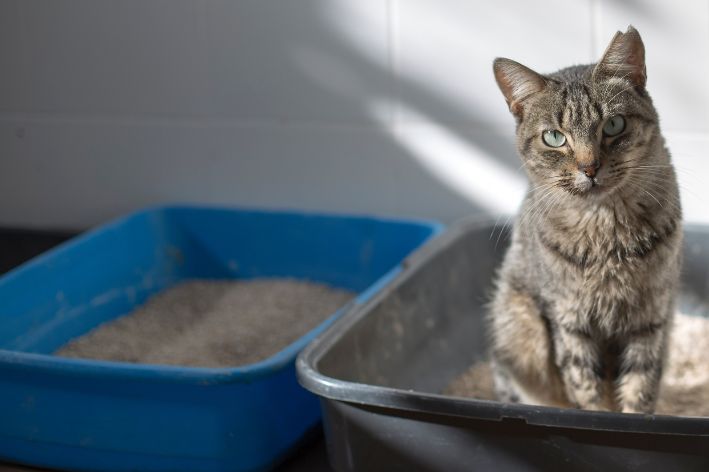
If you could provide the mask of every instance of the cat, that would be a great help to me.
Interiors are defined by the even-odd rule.
[[[495,78],[516,121],[516,143],[531,184],[512,230],[511,243],[498,272],[489,312],[490,350],[497,395],[501,401],[647,414],[654,411],[678,289],[682,246],[681,210],[675,173],[659,127],[657,114],[646,88],[645,48],[638,32],[631,25],[625,33],[617,32],[597,64],[569,67],[545,76],[509,59],[496,58],[493,66]]]

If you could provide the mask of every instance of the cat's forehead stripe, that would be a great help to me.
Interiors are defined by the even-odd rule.
[[[563,118],[564,114],[562,109],[558,109],[555,114],[555,125],[559,128],[563,128]]]
[[[602,107],[594,98],[591,90],[587,84],[580,82],[565,83],[559,93],[563,111],[559,111],[555,112],[554,117],[558,125],[563,128],[572,129],[577,133],[588,134],[603,117]]]

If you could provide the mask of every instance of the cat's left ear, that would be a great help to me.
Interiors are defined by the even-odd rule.
[[[628,26],[626,33],[617,32],[611,41],[602,58],[594,68],[593,75],[593,80],[601,80],[613,77],[623,78],[629,80],[636,88],[644,88],[647,80],[645,60],[645,50],[643,42],[638,32],[633,26]]]
[[[523,112],[522,103],[532,95],[544,89],[547,83],[547,79],[542,75],[515,61],[504,58],[496,58],[493,63],[493,69],[496,81],[506,100],[510,110],[516,118],[521,120]]]

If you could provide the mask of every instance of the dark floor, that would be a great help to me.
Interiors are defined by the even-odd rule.
[[[72,237],[74,234],[70,232],[52,232],[29,230],[7,229],[0,229],[0,275],[25,261]],[[297,451],[282,465],[275,470],[279,472],[325,472],[333,470],[328,466],[325,444],[321,434]],[[0,472],[36,472],[41,469],[0,463]]]
[[[45,231],[10,229],[0,229],[0,274],[9,270],[27,260],[72,237],[74,233],[66,231],[53,231],[51,232]]]

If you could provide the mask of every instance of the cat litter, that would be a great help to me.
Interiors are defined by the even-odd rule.
[[[646,471],[709,470],[709,418],[697,415],[709,413],[705,399],[709,382],[709,320],[695,316],[678,316],[672,350],[659,409],[662,414],[648,415],[549,407],[493,401],[490,373],[485,363],[488,353],[485,318],[495,272],[505,251],[508,234],[501,235],[499,243],[491,221],[469,220],[455,225],[413,257],[388,288],[363,305],[354,307],[323,336],[317,339],[299,355],[298,371],[301,384],[321,397],[330,460],[335,470],[419,470],[451,472],[477,470],[641,470]],[[709,226],[688,226],[685,232],[685,250],[680,307],[703,306],[696,301],[709,299]],[[457,393],[464,389],[467,398],[443,393],[453,381],[473,366],[471,372],[455,383]]]
[[[672,331],[667,362],[664,372],[655,414],[709,417],[709,361],[706,356],[709,351],[709,319],[703,317],[678,314],[675,319],[674,327]],[[485,361],[479,361],[452,381],[445,389],[443,394],[487,400],[496,400],[492,374],[489,363]]]
[[[315,283],[290,279],[257,279],[244,281],[187,281],[154,296],[145,304],[129,314],[103,324],[59,349],[55,354],[66,357],[96,359],[138,363],[207,367],[227,367],[254,363],[268,358],[316,326],[353,297],[354,293]]]

